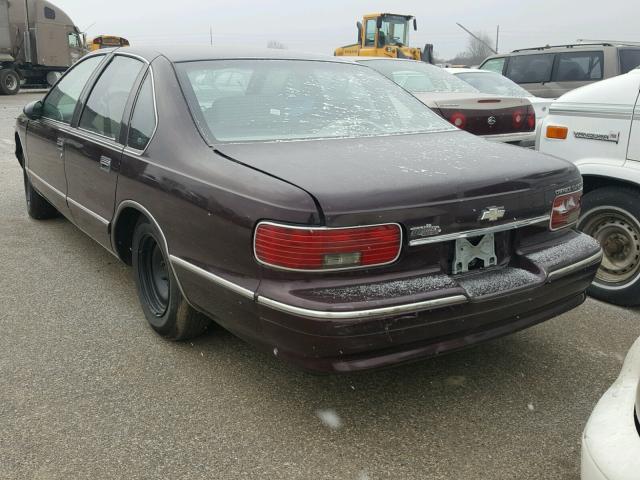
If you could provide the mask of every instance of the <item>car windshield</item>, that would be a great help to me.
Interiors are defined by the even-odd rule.
[[[533,97],[532,94],[511,80],[495,72],[481,71],[476,72],[461,72],[454,75],[468,83],[483,93],[500,95],[514,97]]]
[[[478,90],[462,80],[436,66],[430,65],[423,62],[383,60],[374,60],[372,61],[364,61],[362,63],[380,72],[407,90],[413,93],[447,92],[458,93],[478,93]]]
[[[358,65],[319,61],[268,60],[216,60],[178,63],[177,69],[191,109],[212,142],[276,141],[325,138],[356,137],[418,133],[449,130],[451,126],[416,99],[372,70]]]

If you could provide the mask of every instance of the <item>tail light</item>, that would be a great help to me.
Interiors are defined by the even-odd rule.
[[[548,125],[546,131],[546,137],[552,139],[559,139],[563,140],[567,138],[568,131],[567,127],[562,126]]]
[[[561,195],[555,197],[552,208],[550,224],[550,229],[553,231],[561,229],[572,225],[578,221],[580,215],[582,191],[579,191]]]
[[[535,130],[536,125],[536,121],[535,110],[531,107],[529,107],[529,112],[528,112],[526,121],[527,123],[527,127],[531,130]]]
[[[512,121],[514,129],[520,129],[524,125],[525,119],[525,113],[520,110],[515,110],[512,115]]]
[[[466,125],[467,121],[467,119],[465,115],[461,112],[456,112],[452,114],[451,114],[449,118],[448,119],[453,125],[460,129],[464,129]]]
[[[394,262],[400,255],[402,239],[402,232],[399,224],[389,224],[373,226],[338,228],[318,228],[289,226],[262,221],[256,228],[254,239],[254,253],[257,260],[265,265],[289,270],[322,271],[361,267],[385,265]]]

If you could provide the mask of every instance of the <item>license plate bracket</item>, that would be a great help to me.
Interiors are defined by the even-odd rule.
[[[488,268],[497,264],[497,256],[495,252],[495,238],[493,233],[474,238],[475,239],[460,238],[455,241],[455,253],[452,268],[452,273],[455,274],[465,273],[471,270],[470,265],[477,260],[482,264],[483,268]]]

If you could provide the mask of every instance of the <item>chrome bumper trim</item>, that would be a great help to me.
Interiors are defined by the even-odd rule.
[[[553,271],[549,272],[547,277],[547,281],[552,281],[567,275],[575,271],[595,264],[599,264],[602,260],[603,256],[603,252],[601,249],[598,253],[591,256],[575,263]]]
[[[548,223],[550,219],[550,215],[545,215],[539,217],[483,228],[429,237],[412,240],[409,242],[409,246],[418,246],[428,244],[436,243],[464,238],[482,236],[490,233],[494,233],[511,230],[533,225],[544,222]]]
[[[336,312],[313,310],[297,307],[279,302],[266,297],[258,296],[257,303],[265,306],[286,313],[305,317],[330,320],[333,319],[364,319],[409,313],[414,313],[420,311],[429,310],[467,303],[467,298],[463,295],[457,295],[437,299],[407,304],[363,310],[357,310]]]
[[[179,266],[216,284],[226,288],[246,298],[253,300],[255,296],[254,292],[221,277],[205,270],[175,256],[170,255],[170,262],[175,266]]]
[[[489,141],[502,142],[511,142],[530,141],[534,141],[536,134],[536,130],[528,132],[518,132],[501,134],[485,135],[480,135],[480,137],[484,139]]]

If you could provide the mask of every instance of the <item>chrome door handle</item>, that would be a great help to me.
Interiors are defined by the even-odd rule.
[[[105,156],[101,156],[100,159],[100,169],[104,171],[109,172],[111,169],[111,159]]]
[[[64,145],[64,139],[62,138],[57,138],[56,143],[58,149],[61,150],[63,149]]]

